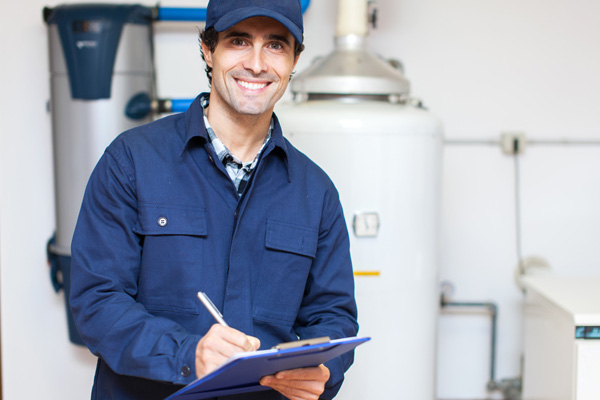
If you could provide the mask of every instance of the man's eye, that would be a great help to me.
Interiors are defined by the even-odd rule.
[[[244,40],[240,39],[233,39],[232,42],[233,45],[240,46],[245,44]]]
[[[280,50],[284,47],[279,43],[271,43],[270,46],[270,48],[277,50]]]

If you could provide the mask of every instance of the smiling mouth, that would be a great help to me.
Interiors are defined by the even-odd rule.
[[[236,80],[237,83],[244,88],[251,90],[259,90],[264,88],[269,85],[267,84],[269,83],[257,83],[249,82],[241,80]]]

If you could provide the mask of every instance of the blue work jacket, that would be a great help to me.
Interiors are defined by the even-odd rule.
[[[356,335],[358,329],[348,234],[337,191],[325,173],[284,138],[278,121],[241,198],[209,142],[198,97],[185,113],[170,116],[123,133],[109,146],[95,168],[86,189],[72,244],[71,305],[75,322],[84,342],[99,359],[92,394],[92,399],[162,399],[195,379],[195,350],[198,342],[215,321],[195,296],[198,291],[205,291],[221,311],[229,325],[261,340],[261,348],[268,348],[280,342],[325,336],[338,338]],[[353,360],[353,353],[349,353],[326,364],[332,374],[322,398],[331,398],[337,393],[345,372]],[[242,399],[275,399],[283,397],[273,390],[234,397]]]

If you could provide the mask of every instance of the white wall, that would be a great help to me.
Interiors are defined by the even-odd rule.
[[[446,139],[497,140],[502,130],[523,130],[529,139],[545,140],[558,138],[600,140],[600,128],[596,116],[600,107],[600,54],[598,50],[600,3],[594,0],[378,0],[380,26],[369,36],[373,50],[386,57],[402,60],[415,95],[445,122]],[[87,399],[95,361],[85,350],[68,344],[62,295],[56,295],[50,285],[44,245],[54,229],[52,161],[50,118],[45,109],[49,95],[46,32],[41,16],[42,6],[60,4],[32,0],[4,2],[0,27],[2,114],[0,141],[0,282],[2,331],[3,395],[5,400],[23,399],[22,390],[28,390],[27,398]],[[514,162],[496,146],[452,144],[445,148],[441,278],[453,282],[456,300],[492,300],[500,305],[497,378],[515,377],[520,374],[522,296],[513,279],[517,262],[515,239]],[[531,145],[520,159],[523,255],[544,257],[558,274],[600,274],[600,146],[569,146]],[[445,399],[484,398],[488,364],[489,319],[482,313],[457,314],[443,313],[440,318],[438,396]],[[197,24],[156,24],[159,96],[192,97],[206,87],[202,63],[197,49]],[[297,68],[302,71],[315,56],[327,54],[332,48],[336,6],[335,0],[314,0],[305,16],[307,48]],[[164,0],[163,6],[201,6],[204,2]]]

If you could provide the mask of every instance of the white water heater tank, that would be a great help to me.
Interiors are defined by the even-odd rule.
[[[326,171],[338,189],[349,229],[358,307],[359,336],[370,336],[373,340],[356,350],[355,362],[346,375],[346,379],[337,399],[346,400],[390,399],[435,400],[435,388],[437,324],[439,305],[438,269],[442,146],[442,126],[439,120],[428,111],[408,101],[408,82],[387,62],[367,52],[364,37],[348,35],[336,38],[337,47],[333,54],[321,60],[291,82],[296,102],[281,105],[276,110],[287,138]]]

